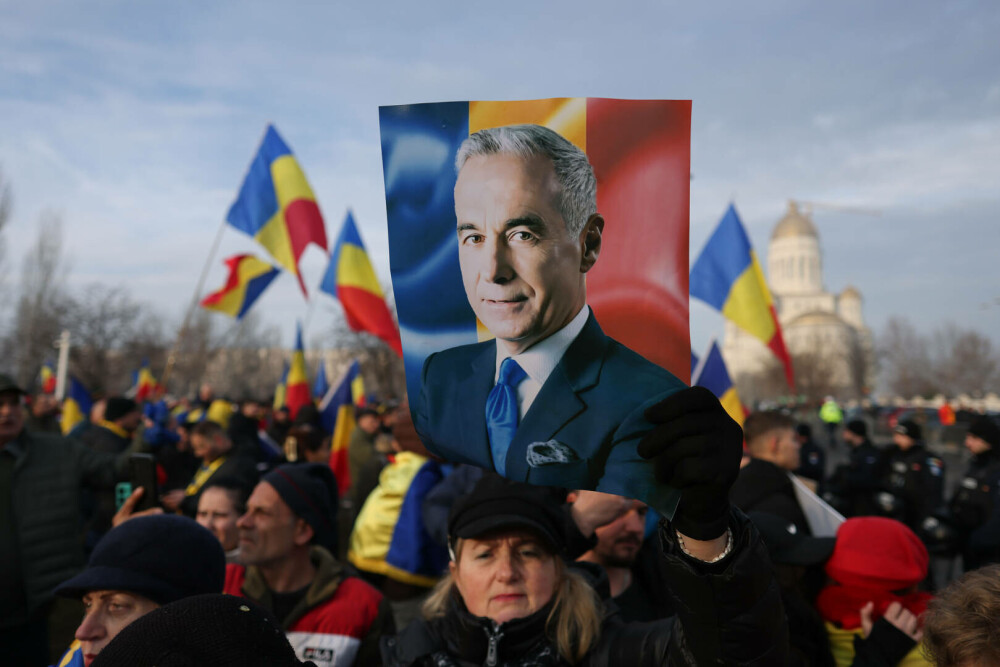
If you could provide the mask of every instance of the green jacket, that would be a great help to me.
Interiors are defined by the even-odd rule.
[[[80,497],[83,486],[100,489],[113,487],[116,472],[124,472],[130,450],[118,456],[93,451],[77,440],[46,433],[30,433],[23,430],[12,443],[19,451],[14,463],[11,488],[0,491],[11,494],[13,525],[24,581],[29,613],[33,613],[51,600],[56,586],[79,572],[85,563],[81,537]]]

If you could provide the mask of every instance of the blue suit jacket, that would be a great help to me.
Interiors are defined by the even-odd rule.
[[[672,516],[678,497],[677,492],[656,483],[650,463],[636,454],[637,443],[651,427],[642,416],[645,409],[685,386],[678,378],[603,334],[592,312],[584,327],[546,381],[518,427],[506,457],[506,478],[536,484],[602,491],[643,500],[668,517]],[[485,403],[493,385],[496,366],[496,342],[490,341],[443,350],[427,358],[423,367],[421,395],[413,410],[416,427],[429,451],[451,462],[468,463],[495,471],[486,428]]]

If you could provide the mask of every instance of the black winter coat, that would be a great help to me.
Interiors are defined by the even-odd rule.
[[[667,522],[661,522],[659,534],[664,547],[663,571],[678,615],[651,623],[625,623],[611,601],[605,601],[600,638],[581,663],[580,667],[632,667],[717,664],[757,666],[785,665],[788,657],[788,632],[779,591],[763,542],[752,523],[739,511],[734,509],[730,522],[734,538],[734,552],[718,564],[701,563],[682,554]],[[390,667],[423,667],[449,665],[564,665],[544,633],[547,607],[532,616],[498,626],[489,619],[471,616],[460,601],[454,603],[444,618],[413,621],[399,636],[382,639],[383,664]]]
[[[811,531],[796,497],[793,484],[787,472],[771,462],[754,458],[740,470],[739,474],[730,491],[730,501],[745,512],[758,511],[776,515],[795,524],[798,530],[804,534],[809,535]]]
[[[82,488],[108,489],[114,484],[116,469],[123,474],[127,464],[128,451],[117,457],[113,454],[94,451],[76,440],[54,435],[22,431],[15,441],[24,451],[14,464],[11,494],[21,568],[24,577],[29,611],[34,612],[52,599],[52,590],[59,584],[78,573],[85,563],[80,537],[80,497]]]

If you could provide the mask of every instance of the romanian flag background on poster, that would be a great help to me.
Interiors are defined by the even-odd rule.
[[[278,269],[250,254],[240,254],[223,261],[228,268],[228,276],[223,287],[205,297],[200,303],[201,307],[223,313],[240,321],[279,273]]]
[[[794,390],[794,376],[791,361],[785,346],[771,295],[756,254],[734,206],[730,205],[724,216],[703,249],[691,270],[690,283],[690,295],[707,303],[750,334],[762,341],[783,364],[788,386]]]
[[[557,132],[586,152],[597,178],[597,207],[606,222],[599,261],[587,275],[587,300],[605,333],[687,382],[690,377],[690,349],[688,315],[688,237],[691,105],[689,101],[618,100],[595,98],[556,98],[513,102],[457,102],[380,107],[380,118],[393,288],[401,332],[409,396],[418,396],[423,359],[435,351],[482,340],[490,336],[478,323],[465,295],[459,265],[454,195],[456,181],[455,154],[463,140],[480,129],[522,123],[541,124]]]
[[[339,492],[342,497],[351,486],[352,480],[349,467],[348,454],[350,436],[355,426],[354,410],[356,402],[355,390],[361,378],[359,362],[355,360],[351,364],[340,383],[324,395],[319,407],[321,423],[324,431],[332,435],[329,463],[337,481]]]
[[[319,288],[340,301],[348,324],[352,330],[371,333],[382,340],[399,355],[403,355],[398,328],[391,315],[352,214],[348,211],[325,275]]]
[[[74,376],[67,376],[67,383],[66,393],[63,403],[60,424],[63,435],[67,435],[79,424],[88,420],[93,403],[90,393],[86,389]]]
[[[702,386],[712,391],[732,418],[742,426],[746,416],[746,412],[742,404],[737,391],[731,379],[717,343],[713,341],[708,352],[704,358],[704,363],[700,364],[700,368],[693,372],[692,386]]]
[[[278,263],[298,278],[303,294],[307,294],[298,265],[307,245],[313,243],[326,250],[327,242],[325,227],[315,196],[299,163],[273,125],[268,125],[265,135],[242,184],[237,199],[232,205],[226,217],[228,223],[252,237],[273,256]]]
[[[301,323],[297,327],[296,342],[285,383],[285,404],[289,411],[290,417],[294,420],[299,410],[310,403],[311,398],[306,367],[302,338]]]
[[[54,365],[51,361],[46,361],[42,366],[39,373],[39,385],[42,393],[50,394],[55,393],[57,381]]]

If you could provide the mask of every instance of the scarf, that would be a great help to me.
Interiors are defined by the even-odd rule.
[[[846,630],[853,630],[861,627],[860,609],[869,602],[874,602],[873,621],[883,616],[892,602],[898,602],[905,608],[919,617],[926,609],[927,604],[933,596],[924,592],[916,592],[904,595],[898,595],[888,591],[858,586],[846,586],[833,584],[823,589],[816,600],[816,606],[824,620],[828,621]]]

